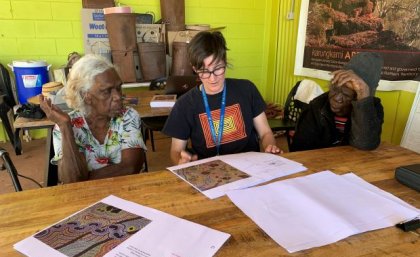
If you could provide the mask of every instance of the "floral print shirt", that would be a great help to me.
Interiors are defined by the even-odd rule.
[[[83,114],[76,110],[69,113],[73,129],[75,140],[80,152],[85,155],[89,171],[95,170],[111,164],[121,163],[121,151],[125,149],[134,148],[142,148],[146,150],[140,127],[141,122],[140,117],[137,111],[130,107],[127,108],[123,109],[121,115],[111,119],[109,129],[103,144],[99,143],[90,130]],[[61,132],[56,124],[53,131],[53,141],[55,153],[54,161],[59,161],[62,157],[62,141]]]

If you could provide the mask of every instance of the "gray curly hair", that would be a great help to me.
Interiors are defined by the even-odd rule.
[[[114,69],[118,72],[116,68],[110,61],[103,57],[99,55],[91,54],[87,54],[74,63],[70,72],[69,78],[67,84],[65,88],[65,99],[68,106],[73,109],[78,110],[84,114],[88,114],[90,110],[89,106],[85,103],[84,99],[85,95],[92,87],[94,85],[96,76],[110,69]]]

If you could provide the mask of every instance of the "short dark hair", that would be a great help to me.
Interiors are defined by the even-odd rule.
[[[193,67],[198,70],[202,69],[204,60],[206,58],[213,55],[214,57],[213,62],[223,61],[226,65],[227,63],[226,51],[229,49],[226,46],[226,42],[221,32],[217,31],[211,32],[207,31],[203,31],[194,36],[188,46],[188,55],[190,62]]]

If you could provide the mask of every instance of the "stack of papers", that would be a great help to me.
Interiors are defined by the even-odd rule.
[[[341,176],[328,171],[324,171],[315,174],[277,182],[258,187],[228,192],[229,199],[238,207],[272,238],[289,252],[294,252],[335,242],[352,235],[368,231],[392,226],[403,221],[410,220],[416,217],[420,214],[419,210],[388,193],[370,184],[351,173]]]
[[[107,256],[118,257],[161,256],[204,257],[212,257],[231,235],[217,231],[204,226],[181,219],[154,209],[139,205],[114,196],[109,196],[81,211],[15,244],[13,248],[30,257],[85,256]]]
[[[177,95],[175,94],[171,94],[167,95],[155,95],[150,102],[150,106],[153,107],[173,107],[176,101],[177,97]]]
[[[217,156],[167,168],[209,198],[212,199],[225,195],[227,191],[238,189],[245,188],[269,181],[273,179],[303,171],[308,169],[299,163],[274,154],[255,152],[248,152],[244,153]]]

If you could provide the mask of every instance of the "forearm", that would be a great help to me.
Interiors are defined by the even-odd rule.
[[[102,168],[90,172],[89,178],[90,180],[108,178],[112,177],[129,175],[141,173],[140,172],[141,169],[136,168],[132,166],[123,164],[124,163],[121,163],[117,164],[112,164]]]
[[[276,145],[276,141],[272,132],[271,131],[264,134],[260,137],[261,145],[263,150],[267,149],[268,146],[271,145],[275,146]]]
[[[89,174],[86,161],[83,158],[79,151],[75,141],[73,132],[72,128],[70,124],[60,126],[61,135],[62,139],[62,158],[59,162],[59,177],[61,182],[66,183],[70,183],[74,182],[87,180]]]
[[[121,159],[120,163],[112,164],[106,166],[92,171],[89,174],[89,179],[99,179],[126,175],[137,174],[142,170],[145,159],[144,149],[140,148],[130,148],[122,150],[121,155]]]
[[[197,157],[186,151],[187,141],[187,140],[178,139],[176,138],[172,138],[170,153],[170,157],[173,164],[176,165],[183,163],[198,159],[197,158]]]
[[[253,118],[253,123],[258,135],[262,149],[265,152],[271,152],[276,153],[280,151],[276,145],[276,141],[274,137],[273,133],[268,123],[267,118],[264,112]]]
[[[181,151],[173,150],[171,149],[170,153],[170,157],[172,162],[174,165],[178,165],[180,161],[181,157]]]

